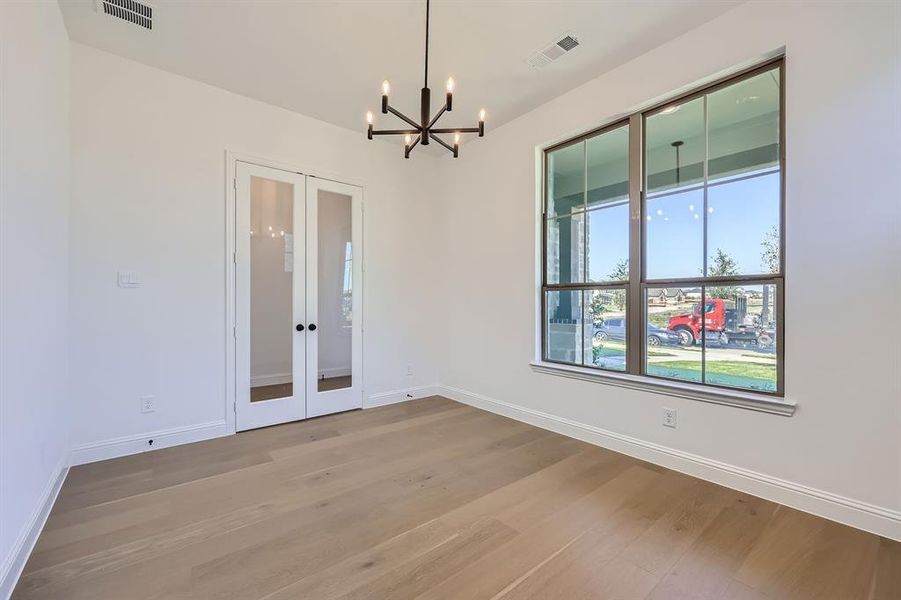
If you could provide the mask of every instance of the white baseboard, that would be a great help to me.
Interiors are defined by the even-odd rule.
[[[433,386],[434,392],[460,402],[637,458],[759,497],[901,542],[901,512],[867,503],[693,454],[535,410],[508,403],[454,387],[439,385]]]
[[[9,599],[49,515],[69,470],[69,456],[65,453],[44,489],[30,517],[21,530],[9,554],[0,568],[0,597],[4,600]]]
[[[293,379],[293,373],[276,373],[278,374],[273,374],[252,376],[250,379],[251,383],[251,387],[258,387],[272,385],[279,385],[291,383]]]
[[[318,373],[319,378],[328,378],[349,376],[352,375],[352,367],[338,367],[332,368],[320,369]]]
[[[72,450],[70,464],[74,466],[178,445],[206,440],[231,434],[226,421],[222,420],[181,427],[161,430],[84,444],[76,447]]]
[[[392,404],[426,397],[439,394],[439,386],[433,385],[427,385],[373,394],[364,397],[363,408],[370,408]]]

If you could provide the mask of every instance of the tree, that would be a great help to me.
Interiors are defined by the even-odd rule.
[[[761,265],[766,273],[777,274],[780,270],[779,259],[780,249],[779,234],[776,226],[772,226],[770,230],[765,235],[764,240],[760,243],[763,249],[761,253]]]
[[[739,274],[736,262],[726,253],[721,248],[717,248],[712,258],[712,263],[709,268],[709,276],[714,277],[734,276]],[[735,286],[719,286],[707,288],[707,293],[709,298],[732,299],[739,293],[739,289]]]
[[[780,271],[780,246],[779,233],[775,224],[767,233],[761,243],[762,248],[761,257],[761,264],[764,270],[770,273],[775,274]],[[770,285],[763,285],[763,299],[761,311],[761,322],[766,326],[770,320]]]
[[[608,279],[612,281],[629,281],[629,263],[627,258],[618,263],[612,272],[608,275]],[[612,301],[619,311],[625,309],[626,294],[624,289],[617,289],[612,292]]]
[[[625,310],[626,293],[624,289],[617,289],[615,290],[599,290],[592,293],[591,300],[589,304],[589,312],[595,321],[600,321],[602,314],[610,310],[610,303],[619,310]],[[608,276],[609,281],[628,281],[629,277],[628,259],[625,259],[616,264],[614,269]]]

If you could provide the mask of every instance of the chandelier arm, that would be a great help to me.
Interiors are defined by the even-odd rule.
[[[450,145],[434,134],[430,133],[429,136],[431,139],[435,141],[448,150],[453,153],[455,149]]]
[[[389,105],[387,108],[389,112],[404,121],[408,124],[415,128],[417,133],[422,131],[421,125],[395,109]]]
[[[410,153],[416,146],[420,141],[421,137],[417,137],[409,146],[405,146],[405,158],[409,158]]]
[[[430,133],[442,134],[467,133],[479,133],[480,129],[477,127],[467,127],[465,128],[443,128],[429,129]]]
[[[446,111],[447,109],[447,103],[441,109],[431,120],[428,125],[427,130],[431,130],[433,126]]]
[[[417,135],[417,136],[421,133],[419,129],[394,129],[392,130],[373,130],[372,133],[373,136],[380,135]]]

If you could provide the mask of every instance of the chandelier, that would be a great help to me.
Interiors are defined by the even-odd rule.
[[[427,145],[433,140],[451,152],[454,158],[458,157],[461,134],[476,133],[480,137],[484,137],[485,110],[481,109],[477,127],[447,128],[435,128],[436,123],[445,113],[452,111],[454,82],[452,77],[447,80],[445,104],[436,115],[431,116],[430,92],[428,85],[429,16],[429,8],[430,0],[426,0],[425,55],[425,65],[424,86],[421,90],[420,103],[420,122],[416,122],[391,106],[388,100],[390,86],[387,80],[382,83],[381,113],[386,114],[391,113],[411,127],[407,129],[397,129],[375,130],[373,126],[373,114],[370,110],[366,116],[368,125],[367,136],[371,141],[376,135],[405,135],[404,158],[409,159],[410,153],[418,144]],[[438,134],[454,134],[453,146],[445,141]]]

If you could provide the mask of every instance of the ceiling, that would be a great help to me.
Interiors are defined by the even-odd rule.
[[[379,114],[380,84],[385,78],[391,82],[391,105],[413,117],[418,114],[419,90],[423,84],[424,0],[253,1],[249,0],[154,0],[153,31],[96,12],[94,0],[59,0],[66,26],[72,40],[347,128],[365,131],[365,111],[376,112],[376,128],[403,126],[397,119]],[[479,108],[487,109],[487,130],[511,120],[558,95],[713,18],[739,4],[739,0],[617,1],[489,0],[433,0],[431,10],[430,84],[436,109],[443,98],[444,80],[452,75],[457,83],[453,112],[442,119],[441,127],[474,125]],[[526,59],[570,31],[578,37],[581,45],[540,71],[527,66]]]

